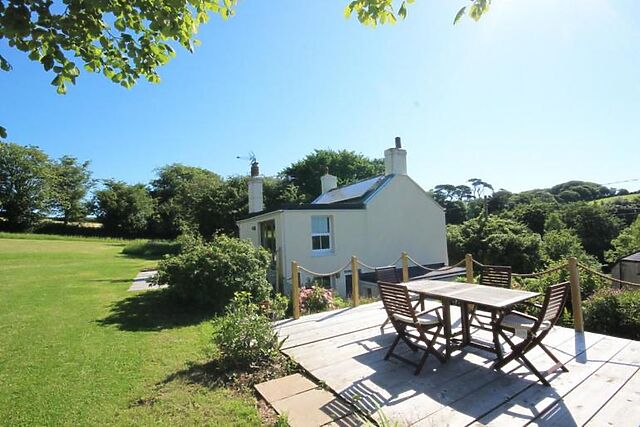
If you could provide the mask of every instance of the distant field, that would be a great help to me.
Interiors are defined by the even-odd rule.
[[[152,292],[136,296],[126,291],[135,275],[141,268],[151,266],[153,262],[120,254],[126,241],[114,239],[76,238],[36,235],[13,235],[0,232],[0,425],[259,425],[260,421],[252,396],[239,395],[223,387],[199,382],[190,369],[209,360],[209,345],[212,328],[208,319],[168,307]]]
[[[625,200],[629,201],[634,200],[640,200],[640,194],[636,193],[632,194],[618,196],[614,196],[606,198],[598,199],[590,202],[588,203],[595,204],[602,204],[614,202],[618,200]]]

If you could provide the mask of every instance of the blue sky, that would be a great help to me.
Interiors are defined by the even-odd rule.
[[[317,148],[349,149],[378,158],[398,134],[408,152],[409,174],[427,189],[441,183],[459,184],[474,176],[512,191],[548,186],[574,178],[606,183],[640,178],[637,153],[640,142],[640,13],[634,0],[496,0],[489,14],[477,23],[467,19],[454,27],[451,21],[464,0],[419,0],[409,8],[408,18],[394,26],[369,28],[343,18],[342,11],[348,0],[285,0],[273,1],[243,0],[231,21],[214,18],[200,30],[201,45],[193,55],[179,49],[177,57],[160,70],[162,81],[158,86],[141,82],[129,91],[85,71],[66,96],[56,95],[49,73],[1,43],[0,49],[15,67],[11,73],[0,73],[0,123],[8,129],[10,141],[39,146],[55,158],[66,153],[91,162],[95,178],[115,177],[130,182],[149,182],[158,166],[176,162],[208,168],[222,175],[247,174],[249,165],[235,157],[255,151],[264,174],[273,174]],[[638,190],[640,181],[612,185]]]

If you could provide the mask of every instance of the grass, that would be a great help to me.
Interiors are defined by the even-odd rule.
[[[632,193],[632,194],[613,196],[605,198],[597,199],[590,202],[588,203],[595,204],[601,204],[612,203],[612,202],[625,200],[626,201],[633,201],[640,200],[640,194],[638,193]]]
[[[131,294],[126,291],[137,271],[154,264],[150,261],[120,254],[125,241],[90,238],[67,238],[38,236],[0,234],[0,425],[182,425],[259,425],[261,420],[252,394],[235,391],[211,381],[200,381],[197,373],[204,364],[211,363],[209,343],[212,331],[211,323],[203,313],[182,310],[170,304],[161,293],[154,291],[143,294]]]

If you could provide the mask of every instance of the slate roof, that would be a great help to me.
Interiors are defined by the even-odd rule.
[[[640,251],[625,257],[621,259],[623,261],[640,262]]]

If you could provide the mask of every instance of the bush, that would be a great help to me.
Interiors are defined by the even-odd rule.
[[[194,241],[179,254],[161,261],[159,265],[157,280],[159,284],[167,284],[169,292],[173,293],[184,302],[210,308],[217,312],[222,312],[236,292],[245,291],[251,295],[253,301],[259,302],[268,298],[271,287],[267,280],[267,271],[270,260],[268,252],[261,248],[256,248],[249,242],[219,234],[209,243]]]
[[[623,291],[610,289],[601,289],[584,303],[584,316],[586,329],[590,331],[610,335],[637,340],[640,339],[640,292],[636,291]]]
[[[171,241],[165,241],[149,240],[151,241],[137,242],[129,244],[123,248],[122,253],[126,255],[144,258],[161,258],[165,255],[177,255],[180,251],[181,246],[179,242]]]
[[[300,289],[300,305],[302,310],[308,313],[315,313],[330,310],[334,308],[334,299],[332,289],[326,289],[315,284],[313,287]]]
[[[261,310],[266,316],[272,320],[279,320],[285,318],[289,310],[289,304],[290,300],[285,296],[281,294],[276,294],[273,298],[265,300],[260,302],[260,306]]]
[[[504,265],[511,265],[515,272],[529,272],[534,271],[543,264],[544,255],[541,249],[541,239],[539,235],[532,232],[524,225],[516,221],[491,215],[487,217],[483,215],[465,222],[460,225],[450,225],[447,229],[447,240],[450,259],[453,263],[458,262],[467,253],[472,254],[474,258],[485,264]]]
[[[265,316],[259,306],[252,301],[252,295],[247,292],[237,292],[227,309],[225,316],[214,320],[215,331],[213,337],[213,341],[221,355],[222,362],[227,366],[240,369],[257,368],[267,365],[278,356],[280,345],[278,338],[272,327],[270,320]]]

